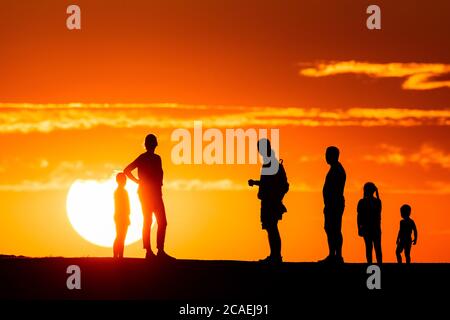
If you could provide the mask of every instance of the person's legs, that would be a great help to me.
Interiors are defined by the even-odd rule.
[[[335,242],[334,246],[336,251],[336,257],[340,260],[342,260],[342,254],[343,238],[341,229],[342,225],[342,215],[343,211],[340,210],[334,214],[336,214],[334,221],[335,220],[334,232],[335,234],[334,240]]]
[[[328,257],[331,258],[335,256],[335,249],[334,245],[335,241],[334,240],[334,236],[332,227],[332,223],[330,213],[329,215],[328,213],[324,215],[325,222],[324,227],[327,237],[327,241],[328,245],[329,253]]]
[[[140,198],[143,215],[143,229],[142,234],[143,248],[147,250],[146,258],[150,258],[154,256],[151,247],[151,230],[153,211],[152,197],[149,195],[140,194]]]
[[[411,243],[407,243],[404,248],[405,260],[407,264],[410,264],[410,259]]]
[[[402,258],[401,254],[403,250],[403,246],[402,243],[398,243],[397,245],[396,252],[397,261],[400,265],[402,262]]]
[[[368,264],[371,265],[372,263],[372,253],[373,245],[372,238],[368,235],[364,236],[364,237],[366,252],[366,259]]]
[[[155,213],[156,220],[157,224],[157,245],[158,251],[164,252],[165,236],[166,235],[167,221],[166,216],[165,209],[162,197],[160,197],[160,198],[156,200]]]
[[[125,225],[121,227],[120,234],[118,234],[118,244],[119,242],[118,249],[118,254],[120,258],[123,258],[124,252],[124,246],[126,238],[128,227],[129,226]]]
[[[375,235],[374,240],[374,246],[377,262],[380,266],[382,263],[382,254],[381,237],[381,232],[379,232]]]
[[[114,258],[118,257],[118,251],[119,237],[120,229],[118,224],[116,222],[116,237],[114,241],[113,248],[113,256]]]
[[[143,241],[143,248],[147,250],[151,250],[151,241],[150,243],[151,235],[152,213],[150,212],[146,212],[145,214],[144,212],[143,231],[142,237]]]
[[[113,256],[114,258],[118,257],[118,245],[117,236],[114,241],[113,248]]]
[[[267,229],[269,243],[270,247],[270,252],[271,250],[270,256],[277,259],[282,257],[281,256],[281,239],[278,227],[278,223],[277,221],[272,223],[271,224]]]

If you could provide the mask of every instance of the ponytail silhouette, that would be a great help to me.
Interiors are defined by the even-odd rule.
[[[373,182],[367,182],[364,186],[363,188],[364,192],[364,197],[370,197],[375,193],[378,200],[380,199],[379,196],[378,188],[376,186]]]

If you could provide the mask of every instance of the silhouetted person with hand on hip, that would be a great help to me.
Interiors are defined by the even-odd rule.
[[[357,217],[358,235],[364,238],[366,250],[366,255],[367,263],[371,265],[372,263],[372,250],[375,249],[376,258],[378,264],[382,264],[381,230],[381,218],[382,204],[379,195],[378,189],[373,182],[369,182],[364,185],[364,197],[358,202],[357,211]],[[374,197],[374,193],[376,194],[376,198]]]
[[[323,189],[324,211],[323,209],[325,223],[323,224],[327,235],[329,251],[329,255],[324,259],[319,262],[334,263],[343,263],[342,251],[343,239],[341,231],[342,223],[342,218],[345,206],[344,191],[346,176],[345,170],[339,161],[339,149],[334,146],[329,146],[326,151],[326,162],[330,165],[330,169],[326,177]]]
[[[405,203],[400,209],[402,219],[403,218],[400,222],[400,227],[396,243],[397,243],[396,254],[398,263],[402,263],[402,258],[401,254],[404,250],[405,259],[407,264],[411,263],[410,262],[410,253],[412,245],[416,245],[417,241],[417,235],[418,237],[416,226],[414,221],[410,217],[411,211],[411,207]],[[410,238],[412,233],[414,233],[414,239]]]
[[[284,168],[282,162],[278,162],[274,150],[271,149],[270,141],[267,139],[262,139],[258,141],[258,150],[263,158],[263,164],[261,172],[260,180],[254,180],[250,179],[248,182],[249,186],[259,185],[258,197],[261,201],[261,218],[262,228],[267,231],[270,248],[270,255],[264,259],[259,262],[274,264],[282,263],[281,248],[281,239],[278,227],[278,221],[282,219],[282,216],[287,210],[282,202],[284,195],[289,191],[289,186]]]
[[[157,257],[168,260],[174,258],[168,255],[164,250],[165,237],[166,233],[167,222],[164,204],[162,197],[163,173],[162,164],[160,156],[155,153],[155,149],[158,145],[156,135],[150,134],[146,136],[145,142],[146,152],[142,154],[135,160],[125,168],[124,172],[131,180],[139,184],[138,192],[140,199],[144,218],[143,233],[143,246],[146,250],[146,258],[151,259],[156,257],[151,248],[151,239],[150,234],[153,214],[155,215],[157,224],[157,248],[158,250]],[[138,178],[135,177],[132,172],[134,169],[138,169]]]
[[[130,206],[128,193],[125,188],[127,178],[124,173],[118,173],[116,177],[116,181],[118,185],[114,193],[114,200],[115,208],[114,217],[116,228],[116,238],[114,242],[113,249],[114,258],[123,258],[124,249],[124,245],[128,228],[130,221],[129,214],[130,216]]]

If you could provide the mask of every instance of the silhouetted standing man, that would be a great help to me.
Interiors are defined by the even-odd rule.
[[[334,146],[329,146],[326,151],[326,162],[330,165],[330,169],[327,174],[323,188],[324,210],[324,225],[327,236],[329,249],[329,255],[321,262],[330,262],[343,263],[342,251],[343,239],[341,231],[342,223],[342,218],[345,206],[344,194],[344,190],[346,179],[346,174],[344,169],[339,160],[339,149]]]
[[[155,153],[155,149],[158,144],[156,136],[152,134],[146,135],[145,144],[147,152],[143,153],[135,160],[125,168],[124,173],[133,181],[139,184],[138,191],[141,203],[144,218],[143,233],[143,246],[146,250],[146,258],[150,259],[155,257],[151,247],[150,235],[153,213],[155,214],[157,225],[157,246],[158,250],[157,257],[165,259],[173,258],[165,253],[164,248],[167,222],[164,204],[162,197],[163,173],[162,164],[160,156]],[[132,171],[137,168],[138,172],[138,179],[133,175]]]
[[[249,186],[255,185],[259,186],[258,197],[261,201],[261,220],[262,228],[267,231],[270,250],[270,255],[264,259],[260,260],[260,262],[277,264],[282,262],[281,249],[281,239],[278,227],[278,221],[282,219],[283,213],[287,211],[282,201],[289,188],[286,175],[282,162],[278,163],[274,150],[271,149],[270,141],[267,139],[262,139],[258,141],[258,150],[263,158],[263,166],[261,172],[260,180],[253,180],[251,178],[248,182]]]

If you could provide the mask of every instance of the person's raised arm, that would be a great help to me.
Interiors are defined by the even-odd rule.
[[[128,178],[138,184],[139,184],[139,180],[133,175],[132,171],[137,168],[137,159],[136,159],[125,168],[123,172],[125,173]]]
[[[416,245],[417,241],[418,234],[416,226],[414,222],[413,223],[413,231],[414,235],[413,244]]]

